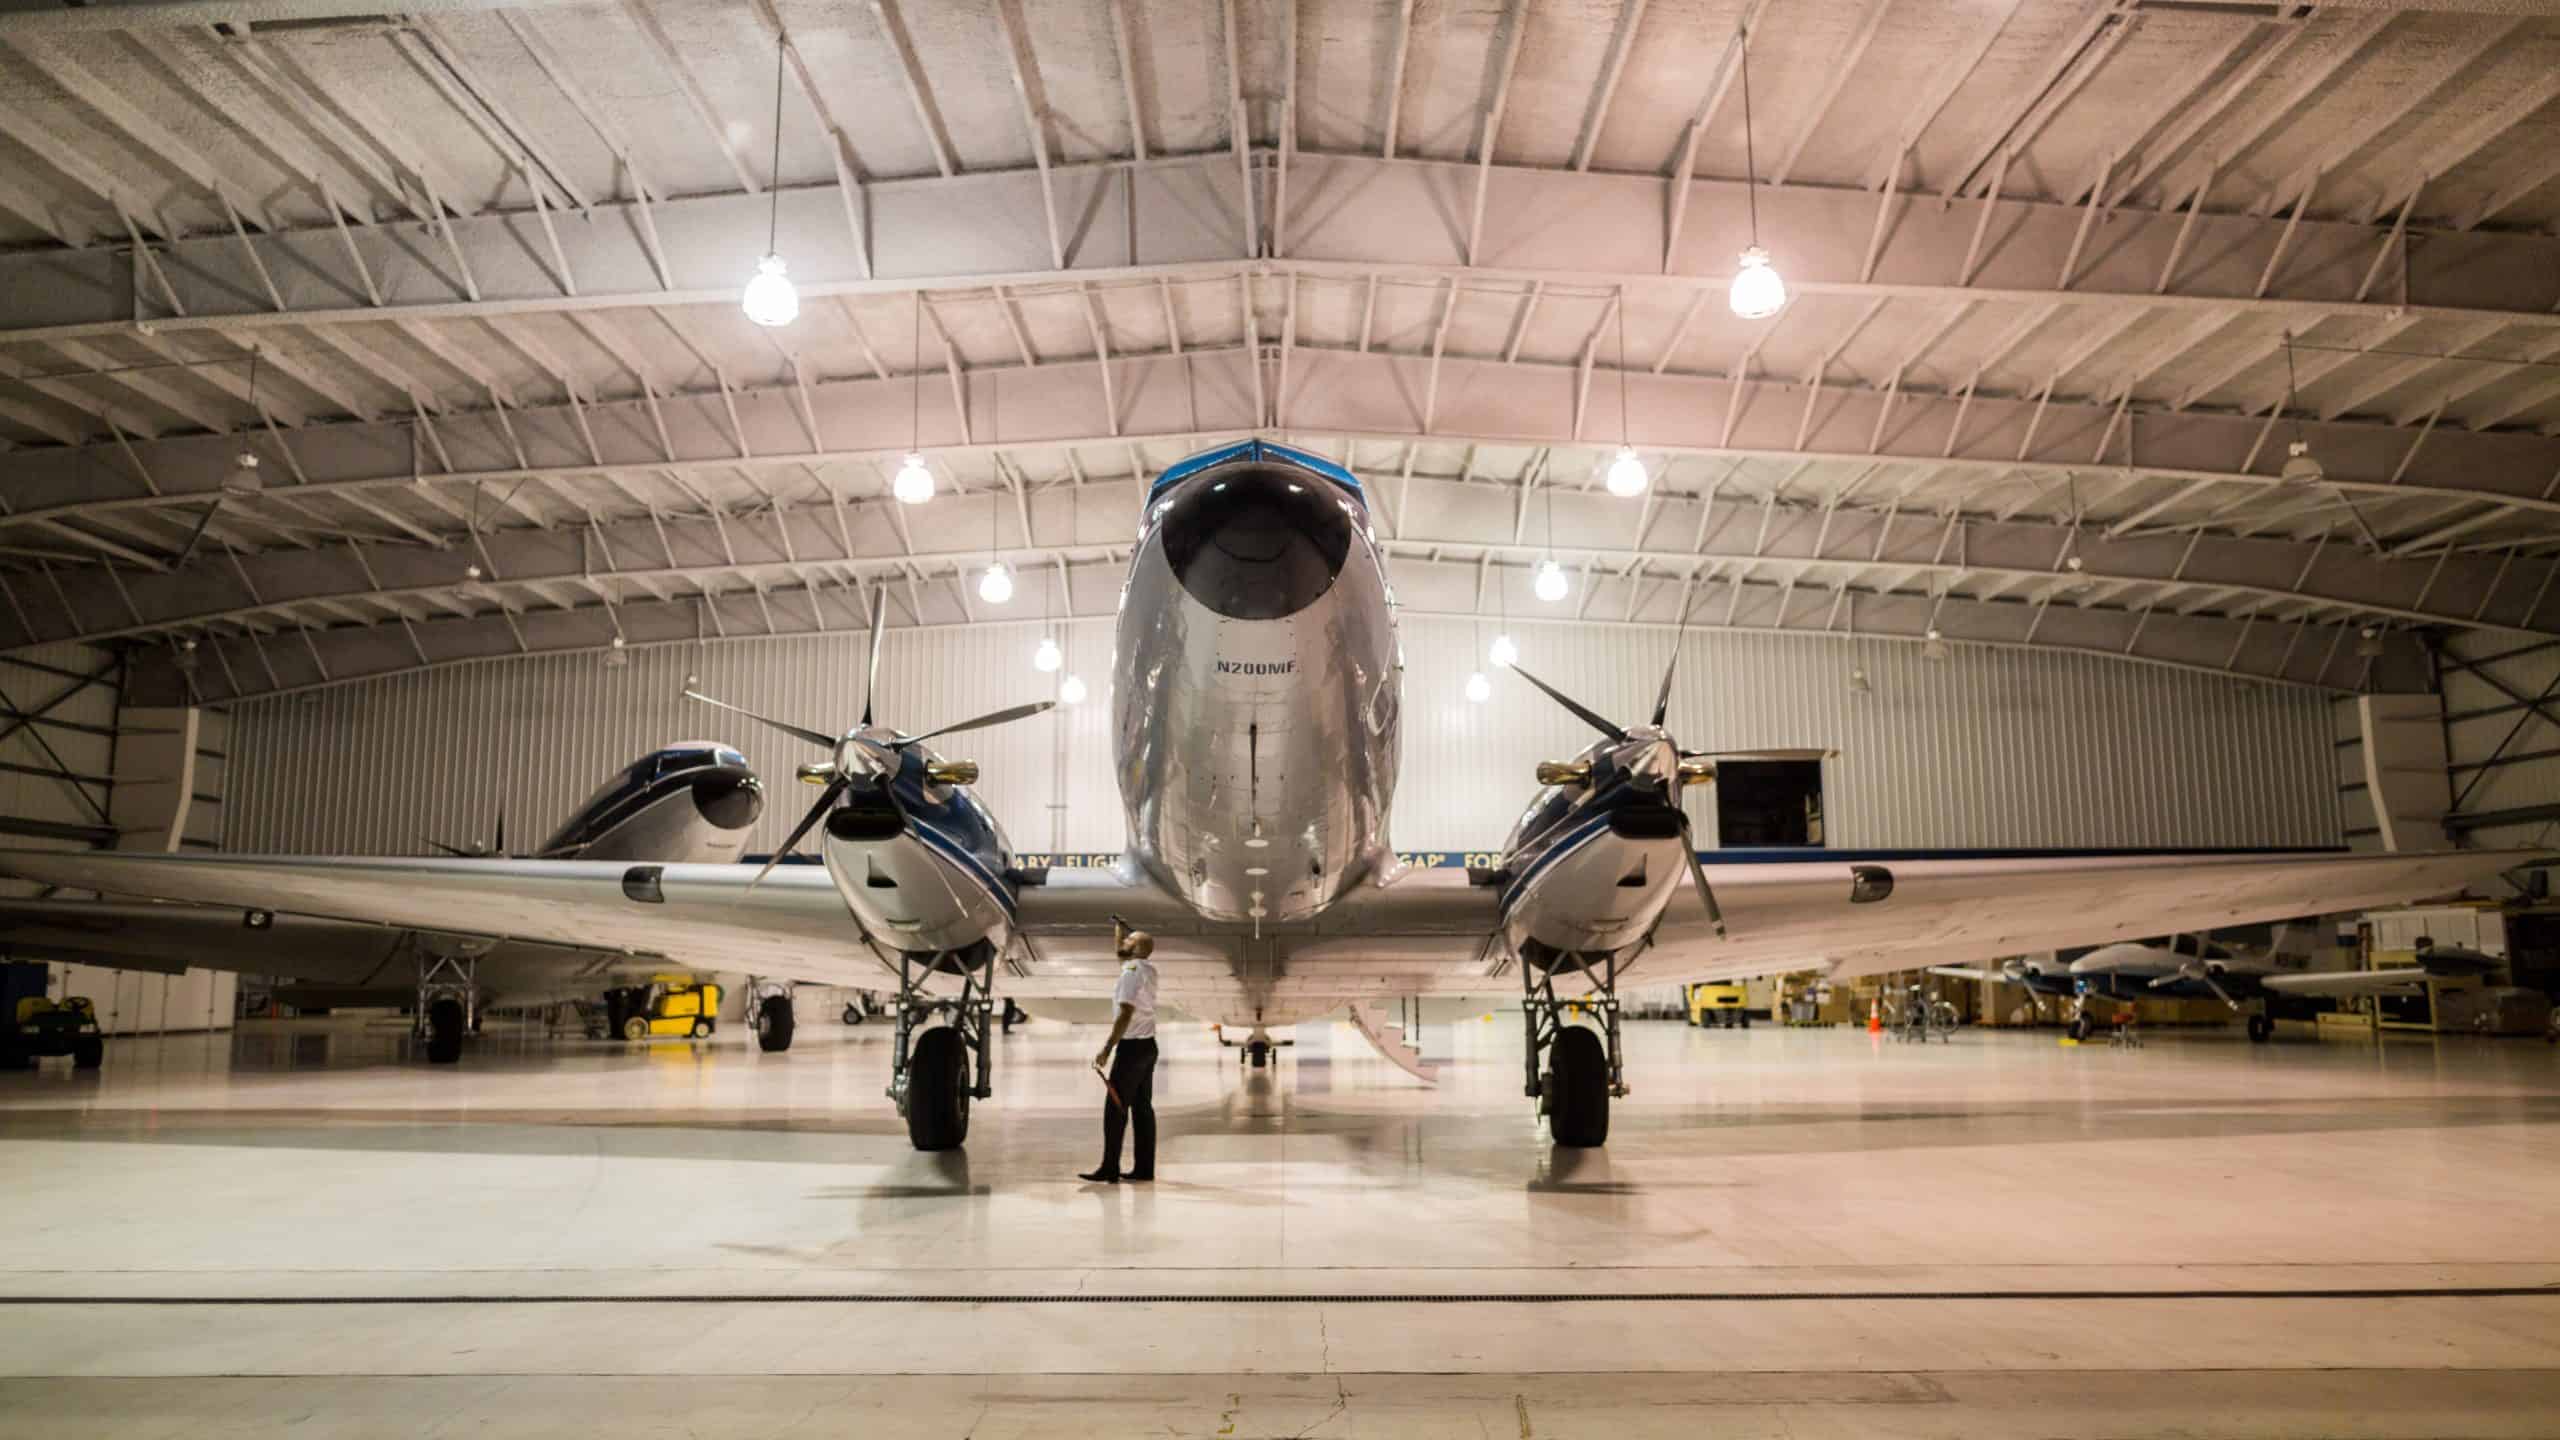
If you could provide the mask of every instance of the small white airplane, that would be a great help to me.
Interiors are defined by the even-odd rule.
[[[973,789],[978,767],[936,755],[925,741],[1047,710],[1026,704],[908,736],[872,717],[840,731],[752,717],[826,755],[799,774],[823,790],[782,851],[816,830],[823,864],[750,873],[738,865],[0,851],[0,873],[64,887],[662,956],[682,965],[896,991],[890,1089],[920,1150],[963,1144],[971,1102],[992,1095],[995,988],[1025,1000],[1104,996],[1116,979],[1115,921],[1153,932],[1166,1005],[1249,1034],[1248,1056],[1267,1062],[1271,1029],[1380,999],[1515,993],[1525,1022],[1524,1087],[1563,1146],[1604,1144],[1612,1099],[1625,1093],[1616,990],[1819,968],[1838,978],[2448,895],[2540,858],[2536,851],[2418,854],[2082,852],[2005,855],[1812,851],[1782,860],[1698,853],[1679,799],[1729,755],[1683,748],[1667,728],[1669,673],[1646,723],[1621,725],[1513,668],[1602,736],[1572,759],[1538,767],[1538,790],[1491,868],[1407,870],[1388,843],[1404,691],[1395,613],[1362,482],[1324,458],[1254,439],[1187,458],[1149,487],[1118,613],[1112,723],[1129,846],[1117,869],[1025,869]]]
[[[2086,1039],[2092,1024],[2076,1002],[2089,998],[2213,998],[2245,1017],[2250,1040],[2263,1043],[2273,1035],[2272,1019],[2263,1009],[2244,1012],[2244,1004],[2278,995],[2338,998],[2413,992],[2429,980],[2476,978],[2503,967],[2504,962],[2478,952],[2421,938],[2415,965],[2376,970],[2312,970],[2319,932],[2311,923],[2297,921],[2279,926],[2269,947],[2230,946],[2198,933],[2104,945],[2068,960],[2014,959],[1998,967],[1934,966],[1929,973],[1961,979],[2020,985],[2039,995],[2065,997],[2076,1001],[2069,1026],[2074,1038]]]
[[[473,1014],[488,1007],[592,998],[613,987],[647,981],[671,961],[610,948],[507,939],[441,926],[400,927],[299,914],[187,904],[0,897],[0,955],[170,974],[201,968],[277,977],[304,984],[342,1004],[415,999],[429,1031],[428,1059],[456,1062]],[[764,805],[763,784],[736,748],[708,740],[666,744],[616,771],[527,858],[508,855],[503,814],[490,845],[429,844],[448,855],[484,864],[526,859],[736,864]],[[751,981],[749,1013],[764,1049],[788,1049],[791,1027],[770,1025]]]

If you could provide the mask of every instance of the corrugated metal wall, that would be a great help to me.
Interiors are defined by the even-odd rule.
[[[56,766],[100,780],[115,774],[120,691],[111,682],[86,686],[31,724],[14,727],[0,745],[0,771],[0,816],[78,826],[103,826],[107,820],[91,802],[106,802],[104,785],[77,787],[45,773]],[[95,1002],[102,1027],[112,1036],[231,1027],[237,976],[196,969],[175,975],[52,962],[47,991],[56,998],[78,994]],[[110,661],[108,652],[81,644],[41,646],[0,660],[0,679],[14,707],[31,710]],[[200,738],[196,792],[187,830],[188,842],[216,848],[221,843],[228,721],[219,714],[207,714]],[[85,849],[83,840],[17,834],[0,839],[12,848]],[[41,887],[0,878],[0,894],[34,894]]]
[[[2340,828],[2327,709],[2319,694],[2083,656],[1959,647],[1947,662],[1929,662],[1911,645],[1701,631],[1688,637],[1669,722],[1688,747],[1837,746],[1825,773],[1829,842],[1837,846],[2201,846],[2337,844]],[[592,655],[513,660],[359,684],[239,707],[232,778],[233,847],[245,850],[417,853],[428,839],[486,839],[501,795],[511,795],[510,842],[530,844],[619,764],[674,738],[720,737],[738,743],[775,785],[755,848],[779,844],[807,794],[786,779],[814,750],[679,698],[687,674],[731,702],[825,730],[849,725],[860,711],[861,636],[844,635],[645,650],[617,670]],[[1533,790],[1533,763],[1570,754],[1591,738],[1577,722],[1515,678],[1495,674],[1492,702],[1470,704],[1462,689],[1496,627],[1449,620],[1408,620],[1405,760],[1396,806],[1396,843],[1408,849],[1484,849],[1498,843]],[[1024,849],[1114,850],[1124,841],[1106,720],[1110,621],[1093,619],[1059,629],[1093,694],[1087,704],[954,743],[984,767],[983,793]],[[1050,680],[1028,664],[1041,626],[891,631],[884,650],[881,717],[910,731],[1050,694]],[[1527,667],[1607,714],[1639,721],[1649,709],[1672,639],[1667,631],[1541,622],[1513,625]],[[1712,799],[1693,791],[1702,840],[1713,836]],[[1873,691],[1853,696],[1847,676],[1862,663]]]
[[[71,784],[43,773],[59,766],[84,775],[106,777],[112,768],[118,689],[112,682],[83,687],[32,725],[12,726],[0,745],[0,793],[0,815],[63,825],[99,826],[105,819]],[[111,659],[106,652],[86,645],[67,643],[35,647],[0,663],[0,675],[13,709],[32,712],[77,682],[69,676],[93,674]],[[81,848],[77,841],[15,835],[4,843],[31,848]],[[88,788],[92,800],[104,801],[100,786]]]

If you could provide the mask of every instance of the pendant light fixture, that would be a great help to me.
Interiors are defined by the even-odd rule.
[[[1060,683],[1058,693],[1060,703],[1067,705],[1081,704],[1088,696],[1087,685],[1076,674],[1067,674]]]
[[[1553,490],[1549,486],[1546,497],[1546,536],[1548,553],[1537,569],[1533,585],[1534,592],[1540,601],[1552,604],[1563,600],[1569,592],[1569,583],[1563,569],[1552,555],[1553,525]]]
[[[911,447],[893,480],[893,493],[900,502],[911,505],[920,505],[932,499],[937,485],[920,452],[921,331],[921,293],[919,289],[915,294],[911,344]]]
[[[1063,656],[1054,634],[1050,632],[1050,591],[1045,581],[1041,593],[1043,634],[1036,647],[1032,662],[1036,671],[1043,674],[1056,673],[1062,666]],[[1065,577],[1064,566],[1059,566],[1059,576],[1062,589]]]
[[[1481,670],[1470,673],[1465,685],[1465,695],[1467,700],[1474,703],[1484,703],[1491,698],[1491,687],[1487,676]]]
[[[2325,468],[2310,453],[2300,417],[2292,338],[2289,330],[2284,333],[2283,342],[2287,372],[2286,408],[2294,414],[2293,437],[2288,446],[2288,457],[2281,468],[2280,477],[2287,484],[2315,484],[2325,479]]]
[[[1756,162],[1749,80],[1749,34],[1746,26],[1739,31],[1741,82],[1745,119],[1746,167],[1746,192],[1752,243],[1738,256],[1738,267],[1729,291],[1729,302],[1734,315],[1747,320],[1765,319],[1777,313],[1787,302],[1786,288],[1766,249],[1761,246],[1756,217]]]
[[[233,468],[226,474],[219,487],[224,494],[236,496],[253,496],[263,492],[264,483],[259,471],[260,459],[244,439],[242,447],[235,457]],[[252,346],[249,368],[247,402],[252,412],[250,426],[254,427],[263,418],[256,401],[259,350]]]
[[[1625,329],[1626,290],[1621,284],[1616,302],[1617,354],[1616,362],[1621,430],[1621,443],[1605,474],[1605,485],[1610,494],[1622,498],[1631,498],[1641,494],[1648,486],[1650,477],[1644,464],[1630,443],[1627,385]]]
[[[742,310],[753,323],[768,328],[787,326],[799,316],[800,300],[778,252],[779,158],[784,88],[784,63],[788,40],[778,29],[774,91],[772,165],[769,174],[769,222],[768,247],[742,294]]]
[[[1001,479],[1002,462],[998,451],[990,451],[990,464],[995,473],[989,489],[991,553],[990,562],[981,576],[978,588],[981,599],[990,605],[1003,605],[1012,598],[1015,588],[1013,577],[1002,561],[1000,551],[1001,510],[996,485]],[[996,405],[1000,407],[1001,373],[996,376]],[[1000,430],[994,432],[1000,444]]]
[[[1507,628],[1507,587],[1497,587],[1498,603],[1501,613],[1501,626],[1489,649],[1488,658],[1496,668],[1509,668],[1517,662],[1519,651]]]

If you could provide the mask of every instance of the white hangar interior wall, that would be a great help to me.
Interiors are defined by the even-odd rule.
[[[228,762],[228,716],[220,711],[131,710],[123,705],[115,657],[97,646],[64,643],[31,647],[0,659],[0,693],[13,711],[34,716],[0,726],[0,844],[22,848],[80,850],[100,843],[123,849],[220,848],[226,834],[223,794]],[[48,964],[48,995],[89,997],[109,1035],[229,1028],[234,1021],[237,975],[191,968],[179,974],[90,966],[12,950],[9,957]],[[18,896],[39,893],[31,883],[0,879],[0,891]]]
[[[1903,643],[1702,630],[1688,634],[1668,722],[1685,747],[1836,746],[1825,773],[1826,839],[1835,847],[2271,846],[2342,843],[2328,700],[2322,693],[2084,655],[1960,646],[1942,663]],[[530,848],[617,767],[670,740],[714,737],[739,745],[768,781],[769,802],[751,849],[777,846],[815,793],[789,782],[814,749],[680,697],[687,676],[730,702],[824,730],[851,725],[861,709],[861,634],[637,648],[619,669],[592,653],[504,660],[362,682],[236,706],[232,848],[253,851],[421,853],[430,841],[486,841],[503,800],[511,848]],[[1468,703],[1462,691],[1499,624],[1410,616],[1402,627],[1408,667],[1394,842],[1404,850],[1486,850],[1498,845],[1534,789],[1533,764],[1572,755],[1594,737],[1519,679],[1493,672],[1490,702]],[[948,751],[982,763],[981,791],[1022,851],[1115,851],[1125,838],[1108,737],[1109,619],[1055,626],[1092,698],[1044,717],[953,740]],[[1030,667],[1040,621],[889,631],[884,647],[879,718],[912,731],[1053,694],[1054,679]],[[1512,624],[1525,666],[1592,706],[1629,724],[1645,719],[1673,640],[1670,630],[1544,621]],[[1694,786],[1688,797],[1703,845],[1715,844],[1713,796]],[[1852,667],[1867,670],[1871,691],[1851,693]]]

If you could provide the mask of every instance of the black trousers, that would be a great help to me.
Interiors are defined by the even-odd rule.
[[[1124,1039],[1115,1049],[1110,1070],[1110,1087],[1118,1096],[1117,1104],[1107,1098],[1104,1119],[1105,1152],[1101,1170],[1122,1174],[1119,1162],[1124,1133],[1134,1118],[1135,1140],[1134,1165],[1127,1173],[1150,1176],[1154,1170],[1155,1142],[1155,1115],[1152,1104],[1152,1081],[1159,1051],[1154,1038]]]

